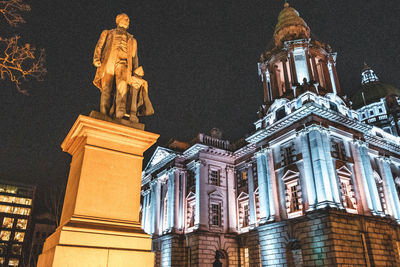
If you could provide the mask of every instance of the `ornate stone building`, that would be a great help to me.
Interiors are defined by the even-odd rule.
[[[368,88],[379,81],[370,68],[363,69],[363,86],[353,99],[356,110],[352,109],[350,100],[342,95],[336,69],[336,55],[329,46],[311,38],[310,29],[295,9],[286,4],[279,15],[274,34],[274,47],[262,54],[259,64],[259,73],[263,84],[265,105],[260,108],[254,131],[248,137],[233,143],[223,139],[219,129],[213,129],[210,135],[200,134],[190,142],[171,141],[167,147],[158,147],[142,174],[142,226],[153,238],[153,249],[156,254],[156,266],[213,266],[215,261],[228,266],[400,266],[400,234],[398,224],[400,220],[399,186],[400,182],[400,139],[397,135],[397,89],[382,89],[378,95],[371,96]],[[370,120],[372,108],[381,123]]]

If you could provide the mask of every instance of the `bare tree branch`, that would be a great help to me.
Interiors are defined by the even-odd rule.
[[[21,83],[29,78],[35,79],[39,81],[43,80],[44,76],[47,71],[45,67],[45,53],[43,49],[36,53],[36,49],[28,43],[21,46],[18,44],[19,36],[15,36],[11,38],[0,38],[0,78],[4,81],[7,77],[13,82],[21,93],[27,94],[27,91],[21,88]]]
[[[60,220],[62,211],[64,197],[66,188],[66,184],[62,184],[54,184],[49,187],[44,200],[44,203],[47,210],[53,217],[54,215],[55,222],[57,228],[60,224]]]
[[[26,90],[22,89],[21,84],[30,78],[40,81],[43,80],[44,76],[47,72],[45,65],[45,53],[44,49],[38,51],[28,43],[19,46],[18,42],[20,37],[17,35],[10,38],[3,38],[0,36],[0,80],[10,79],[11,82],[14,83],[18,91],[24,94],[28,94]],[[0,0],[0,13],[10,26],[15,26],[26,22],[22,16],[21,13],[30,11],[31,9],[29,5],[23,2],[23,0]]]
[[[31,9],[29,5],[23,2],[23,0],[4,0],[0,1],[0,12],[8,23],[12,26],[17,26],[18,24],[25,23],[25,21],[21,14],[21,12],[29,12]]]

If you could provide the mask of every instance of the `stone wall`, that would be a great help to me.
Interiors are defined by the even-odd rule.
[[[222,234],[199,231],[185,235],[168,234],[153,240],[153,250],[155,253],[156,260],[155,267],[179,267],[188,266],[192,267],[199,266],[212,266],[217,250],[225,257],[220,261],[225,263],[229,262],[229,266],[239,266],[239,252],[237,239],[235,235]]]
[[[285,266],[287,265],[287,260],[286,251],[288,240],[288,229],[286,220],[281,222],[271,223],[264,225],[258,227],[260,249],[261,259],[262,266],[268,266],[272,267]]]
[[[302,256],[304,266],[400,266],[400,261],[396,243],[399,236],[399,228],[392,220],[384,218],[355,215],[341,211],[329,210],[311,212],[304,217],[289,221],[289,235],[297,240],[301,246]]]
[[[246,233],[240,235],[205,232],[199,231],[184,235],[168,234],[153,240],[153,249],[155,253],[157,267],[212,266],[217,250],[224,255],[226,259],[221,259],[225,267],[228,262],[230,267],[246,266],[244,258],[245,250],[248,255],[246,262],[249,266],[286,266],[290,267],[337,266],[400,266],[400,233],[399,226],[390,218],[375,217],[352,214],[337,210],[327,209],[310,212],[301,217],[280,222],[272,222],[258,227]]]

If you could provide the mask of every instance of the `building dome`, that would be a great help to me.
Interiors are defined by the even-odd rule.
[[[372,82],[364,84],[362,88],[358,90],[352,98],[353,106],[354,109],[357,109],[365,105],[368,105],[375,102],[379,102],[381,98],[383,98],[389,95],[393,95],[400,96],[400,89],[388,84],[382,83],[378,81],[376,82]]]
[[[284,41],[310,38],[310,29],[304,20],[300,17],[298,12],[294,8],[290,7],[288,3],[285,3],[284,8],[280,13],[278,17],[278,22],[275,28],[274,34],[274,38],[275,46],[279,47],[283,45]]]
[[[375,102],[379,102],[381,98],[383,98],[389,95],[393,95],[400,96],[400,89],[388,84],[380,83],[379,79],[372,69],[365,63],[364,64],[363,71],[361,75],[361,81],[362,87],[353,95],[352,100],[353,104],[353,108],[358,109],[365,105],[368,105]]]

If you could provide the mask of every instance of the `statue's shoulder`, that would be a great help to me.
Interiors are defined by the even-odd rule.
[[[128,32],[127,35],[128,33],[128,38],[133,39],[135,42],[136,40],[133,35]]]

